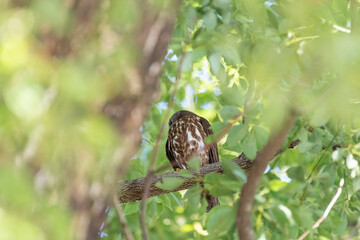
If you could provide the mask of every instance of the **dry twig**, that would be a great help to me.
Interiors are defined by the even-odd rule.
[[[342,191],[342,188],[344,184],[344,179],[343,177],[340,181],[338,189],[332,200],[330,202],[323,214],[312,227],[312,229],[314,229],[318,228],[321,223],[325,220],[333,206],[339,197]],[[303,240],[310,232],[310,230],[308,230],[297,239],[299,240]]]

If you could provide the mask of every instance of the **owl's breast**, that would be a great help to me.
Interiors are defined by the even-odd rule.
[[[192,116],[185,116],[180,119],[172,124],[169,130],[169,139],[174,156],[176,161],[182,168],[186,168],[186,164],[190,159],[192,157],[199,157],[203,165],[209,163],[209,149],[207,145],[204,140],[206,138],[206,134],[200,122],[200,118]]]

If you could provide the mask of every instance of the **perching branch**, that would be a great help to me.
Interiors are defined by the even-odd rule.
[[[312,229],[314,229],[318,228],[321,223],[325,220],[329,213],[331,209],[339,197],[342,191],[342,188],[344,183],[344,179],[343,177],[340,181],[338,189],[332,200],[330,202],[323,214],[312,227]],[[308,229],[304,234],[299,237],[298,240],[303,240],[310,232]]]
[[[194,176],[190,178],[186,178],[185,182],[177,188],[172,190],[164,190],[159,188],[154,185],[159,182],[161,183],[163,178],[174,177],[182,177],[179,173],[174,171],[152,176],[153,177],[149,180],[150,184],[148,193],[147,198],[181,190],[187,189],[196,183],[200,181],[202,177],[211,172],[223,173],[221,161],[216,163],[201,166],[199,174],[194,173]],[[120,183],[118,187],[118,195],[119,203],[124,203],[137,201],[141,200],[143,195],[146,177]],[[246,171],[250,170],[252,163],[244,154],[242,154],[236,158],[232,159],[233,161]]]
[[[177,188],[172,190],[164,190],[159,188],[155,186],[156,183],[161,182],[163,178],[172,177],[181,177],[178,172],[174,172],[174,171],[152,176],[149,181],[150,183],[149,192],[148,190],[147,198],[181,190],[187,189],[196,183],[200,181],[199,179],[207,174],[212,172],[219,173],[223,173],[222,165],[221,161],[216,163],[201,166],[199,174],[194,176],[191,178],[187,178],[183,184]],[[137,201],[141,200],[144,192],[146,178],[144,177],[142,178],[136,179],[119,183],[117,192],[118,196],[119,203],[124,203]],[[244,155],[246,154],[241,154],[241,155],[231,160],[241,167],[245,172],[249,172],[253,163],[253,162]],[[293,148],[301,142],[299,140],[295,140],[289,144],[288,149]],[[276,155],[280,154],[283,150],[279,150]]]
[[[251,240],[255,239],[252,224],[252,218],[251,218],[253,202],[255,197],[256,191],[259,184],[262,176],[268,164],[276,155],[279,151],[290,130],[295,122],[295,115],[291,115],[278,132],[271,136],[269,141],[261,151],[257,155],[252,165],[247,181],[244,185],[242,189],[237,212],[236,224],[238,232],[239,239],[244,240]]]

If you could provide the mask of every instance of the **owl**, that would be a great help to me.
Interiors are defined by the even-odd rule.
[[[204,141],[206,137],[213,134],[210,123],[204,118],[199,116],[192,112],[184,110],[181,110],[172,115],[169,121],[169,128],[168,137],[165,148],[166,148],[166,155],[174,169],[174,170],[187,169],[187,162],[193,157],[199,157],[201,165],[214,163],[219,161],[217,143],[208,144]],[[213,207],[219,204],[218,198],[209,195],[209,194],[206,190],[203,194],[206,198],[208,202],[207,212]]]

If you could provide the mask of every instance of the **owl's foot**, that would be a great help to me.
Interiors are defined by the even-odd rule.
[[[180,168],[176,168],[175,171],[180,171],[181,169]]]
[[[186,166],[186,169],[190,169],[190,167],[188,166]]]

